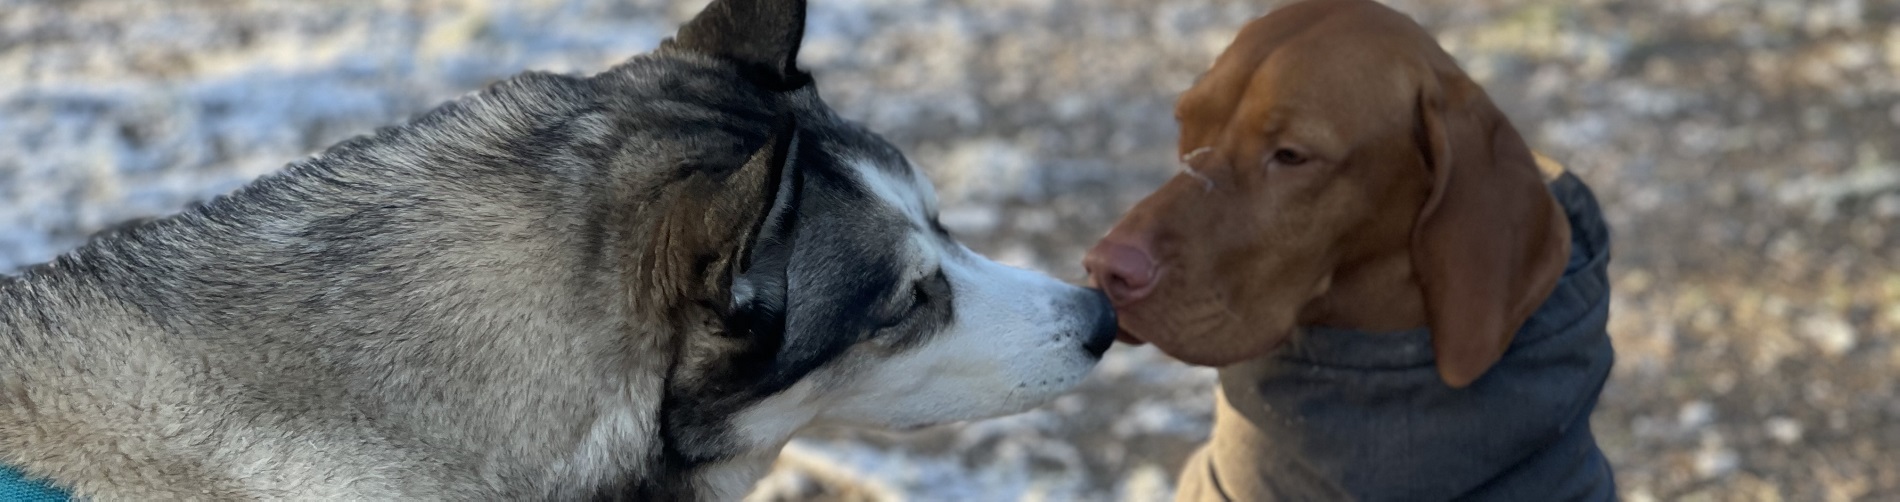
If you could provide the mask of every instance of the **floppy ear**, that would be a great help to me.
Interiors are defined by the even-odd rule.
[[[662,46],[706,54],[739,63],[762,86],[782,90],[800,87],[810,80],[810,76],[796,68],[796,58],[805,32],[806,4],[805,0],[715,0],[699,14],[681,28],[675,38],[664,42]]]
[[[1543,181],[1528,146],[1478,85],[1454,69],[1424,80],[1419,107],[1434,188],[1415,222],[1411,258],[1423,291],[1440,378],[1452,388],[1463,388],[1479,378],[1502,357],[1516,331],[1553,290],[1564,269],[1569,250],[1569,225]]]

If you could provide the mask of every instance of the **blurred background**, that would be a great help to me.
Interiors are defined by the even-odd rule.
[[[1900,142],[1900,0],[1389,0],[1427,26],[1504,107],[1534,147],[1561,161],[1598,190],[1616,234],[1612,333],[1620,358],[1593,422],[1627,500],[1900,500],[1900,345]],[[264,1],[0,0],[0,273],[52,258],[100,229],[128,219],[169,214],[348,137],[393,124],[522,69],[591,73],[655,46],[705,0],[458,0]],[[979,252],[1079,281],[1081,252],[1125,209],[1174,170],[1172,102],[1244,23],[1281,2],[1205,0],[814,0],[803,59],[836,109],[884,133],[930,172],[942,194],[945,223]],[[1126,345],[1115,349],[1082,391],[1024,415],[903,435],[816,430],[788,446],[780,467],[753,496],[762,500],[1167,500],[1178,464],[1209,432],[1214,375]]]

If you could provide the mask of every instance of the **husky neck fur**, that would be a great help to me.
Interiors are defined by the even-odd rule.
[[[101,234],[78,250],[0,281],[0,462],[98,500],[249,499],[454,500],[533,499],[736,500],[745,494],[793,433],[814,424],[907,428],[1021,412],[1074,387],[1114,338],[1113,314],[1100,293],[994,263],[955,243],[935,220],[936,202],[928,181],[890,143],[834,115],[793,61],[803,31],[804,1],[718,0],[659,49],[590,78],[526,73],[439,108],[407,124],[349,141],[184,213]]]

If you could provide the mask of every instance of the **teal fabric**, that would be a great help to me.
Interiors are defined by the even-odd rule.
[[[23,473],[10,467],[0,466],[0,502],[65,502],[71,499],[69,495],[64,491],[42,481],[25,477]]]

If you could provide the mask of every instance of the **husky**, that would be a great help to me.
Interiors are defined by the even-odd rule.
[[[804,31],[805,1],[716,0],[658,48],[591,77],[525,72],[396,126],[341,143],[228,194],[177,214],[111,231],[56,259],[0,279],[0,464],[68,493],[97,500],[737,500],[746,494],[794,433],[815,425],[904,429],[1025,412],[1077,386],[1114,341],[1116,321],[1103,293],[990,261],[955,241],[939,223],[931,182],[889,142],[831,111],[795,60]]]

